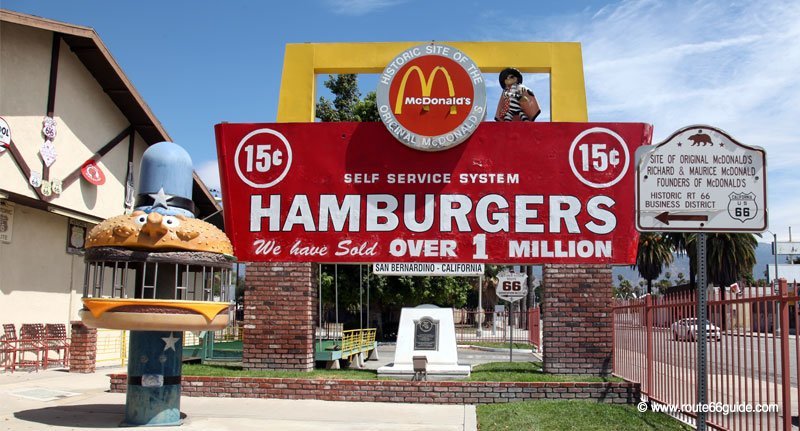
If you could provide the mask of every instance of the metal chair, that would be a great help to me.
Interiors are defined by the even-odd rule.
[[[67,339],[66,324],[45,324],[45,341],[44,362],[48,365],[52,362],[60,365],[67,368],[69,365],[70,341]],[[54,352],[58,355],[56,359],[51,359],[49,355],[50,351]]]
[[[46,347],[44,337],[44,324],[24,324],[20,327],[18,342],[18,359],[16,365],[20,367],[32,366],[38,373],[40,366],[47,367]],[[36,360],[31,360],[26,357],[26,353],[31,353],[35,356]]]
[[[3,334],[0,338],[0,364],[2,364],[4,370],[11,370],[11,372],[15,371],[19,347],[18,341],[16,333],[16,329],[14,324],[3,324]]]

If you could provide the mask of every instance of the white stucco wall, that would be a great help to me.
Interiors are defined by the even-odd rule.
[[[67,230],[68,218],[21,205],[14,205],[13,231],[11,243],[0,243],[0,314],[2,323],[15,323],[18,329],[20,323],[67,323],[78,318],[77,313],[81,306],[81,302],[84,267],[82,256],[66,253]]]
[[[5,22],[0,28],[0,115],[10,124],[14,143],[31,169],[42,172],[44,167],[39,155],[39,149],[44,141],[42,133],[42,121],[46,113],[52,45],[52,32]],[[55,101],[55,118],[57,122],[57,135],[54,141],[58,154],[57,160],[50,168],[50,178],[64,179],[130,124],[66,43],[61,41]],[[128,138],[121,142],[97,163],[106,175],[106,183],[98,187],[81,178],[63,191],[61,195],[52,200],[52,204],[104,219],[124,212],[125,175],[127,168]],[[9,154],[1,154],[0,159],[0,188],[29,197],[38,199],[28,182]],[[135,142],[134,160],[135,176],[146,145],[137,134]]]

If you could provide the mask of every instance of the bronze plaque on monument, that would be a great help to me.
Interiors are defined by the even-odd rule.
[[[438,350],[438,343],[439,321],[428,317],[424,317],[419,320],[415,321],[414,340],[414,350]]]

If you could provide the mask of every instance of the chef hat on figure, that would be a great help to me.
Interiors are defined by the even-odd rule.
[[[188,152],[178,145],[171,142],[161,142],[151,146],[144,152],[140,168],[138,193],[134,210],[141,210],[147,213],[155,212],[165,215],[183,215],[191,218],[195,218],[195,206],[192,200],[193,176],[192,160]]]

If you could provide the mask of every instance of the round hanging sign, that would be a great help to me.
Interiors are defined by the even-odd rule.
[[[430,151],[445,150],[465,141],[476,129],[485,116],[486,95],[484,78],[477,65],[463,52],[453,47],[440,44],[425,44],[410,48],[396,56],[386,67],[380,76],[376,96],[379,114],[382,121],[393,136],[402,143],[417,150]]]
[[[89,160],[82,165],[81,172],[83,177],[89,182],[97,186],[101,185],[105,183],[105,176],[102,170],[97,165],[94,160]]]
[[[0,153],[5,152],[6,148],[10,146],[11,142],[11,131],[10,127],[6,121],[0,116]]]

